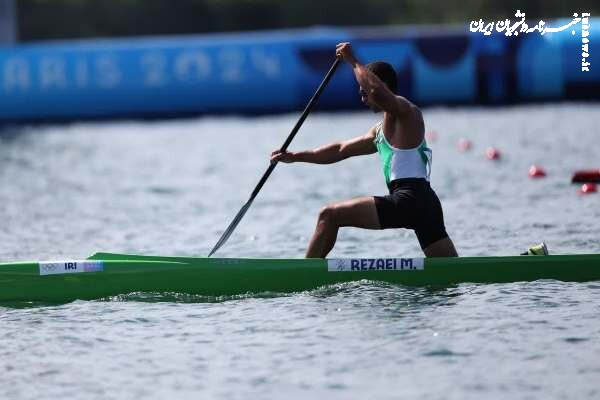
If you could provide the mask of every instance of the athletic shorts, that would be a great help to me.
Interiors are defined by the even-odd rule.
[[[420,178],[406,178],[392,181],[389,186],[390,194],[386,196],[374,196],[375,203],[381,228],[385,229],[396,228],[404,228],[414,230],[419,241],[421,248],[424,249],[435,242],[448,237],[444,224],[442,208],[439,199],[427,180]]]

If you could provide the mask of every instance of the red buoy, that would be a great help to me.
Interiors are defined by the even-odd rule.
[[[493,147],[489,147],[486,151],[485,154],[487,159],[492,160],[499,160],[501,156],[500,152],[497,148]]]
[[[581,193],[579,194],[587,194],[596,193],[597,191],[597,185],[594,183],[587,183],[583,184],[579,192]]]
[[[529,172],[528,173],[531,178],[541,178],[546,177],[547,174],[546,173],[544,169],[538,166],[534,165],[533,165],[529,168]]]
[[[457,145],[459,151],[464,152],[465,152],[471,149],[472,147],[472,142],[469,140],[465,138],[460,138]]]
[[[600,183],[600,169],[596,169],[594,170],[583,170],[575,171],[572,177],[572,183],[589,182]]]
[[[430,131],[425,134],[426,141],[432,143],[437,141],[438,137],[438,135],[436,131]]]

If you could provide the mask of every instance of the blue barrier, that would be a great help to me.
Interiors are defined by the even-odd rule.
[[[581,36],[565,32],[541,35],[533,33],[510,38],[498,33],[487,36],[469,31],[469,27],[430,29],[355,29],[329,28],[174,37],[46,42],[0,47],[0,122],[100,118],[149,117],[228,113],[256,114],[295,110],[303,107],[333,60],[335,43],[351,40],[359,57],[365,62],[379,59],[389,61],[398,71],[400,93],[420,105],[437,104],[501,104],[525,101],[565,99],[600,99],[600,34],[590,23],[589,72],[581,72]],[[318,105],[323,109],[346,109],[360,107],[356,84],[348,67],[339,70]]]

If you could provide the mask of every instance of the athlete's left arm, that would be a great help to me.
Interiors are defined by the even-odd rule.
[[[373,73],[360,63],[354,54],[350,44],[346,42],[338,44],[336,50],[336,55],[347,61],[351,66],[357,81],[362,91],[361,95],[366,95],[370,101],[374,103],[381,109],[393,115],[402,116],[409,112],[412,106],[408,100],[401,96],[396,95]]]

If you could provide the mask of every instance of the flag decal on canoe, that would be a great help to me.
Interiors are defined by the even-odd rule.
[[[89,272],[103,272],[104,262],[100,260],[83,260],[81,261],[61,261],[39,262],[39,269],[40,275],[46,275],[65,274]]]
[[[356,259],[327,259],[328,272],[378,271],[397,271],[420,270],[424,269],[424,258],[360,258]]]

